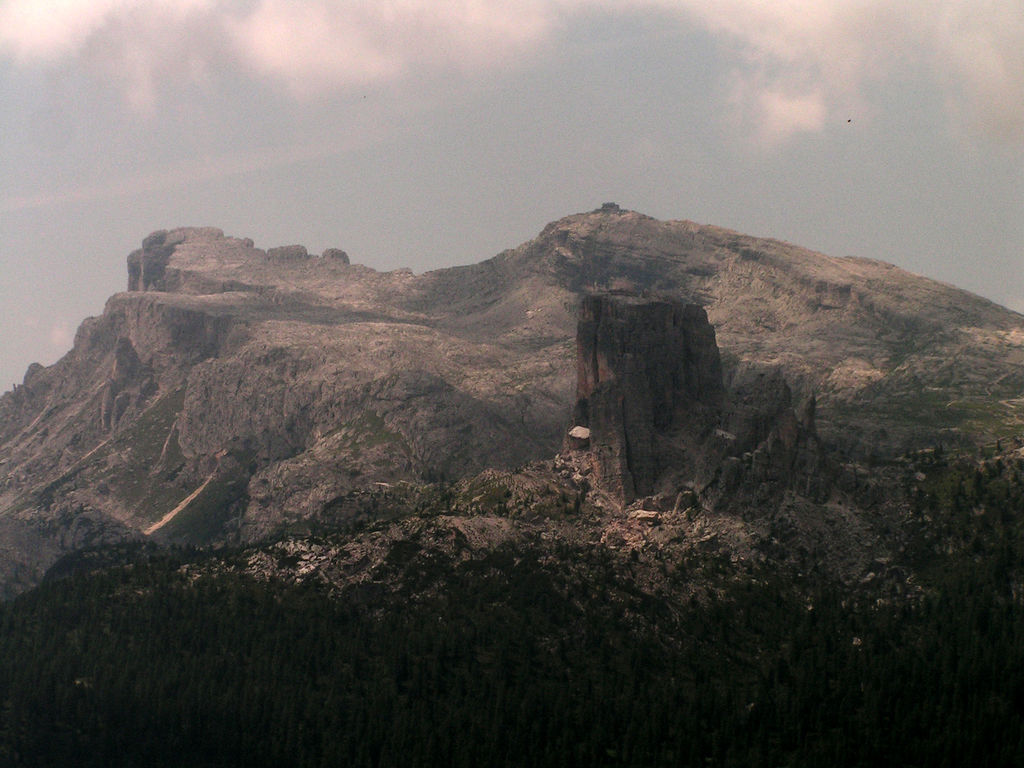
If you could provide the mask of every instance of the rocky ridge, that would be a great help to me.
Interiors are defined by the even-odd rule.
[[[52,367],[31,366],[22,385],[0,397],[0,574],[8,595],[32,584],[61,553],[99,542],[146,535],[175,542],[248,541],[311,519],[343,519],[365,513],[365,492],[386,484],[470,477],[490,466],[508,471],[559,451],[574,402],[575,334],[581,296],[592,291],[652,292],[704,306],[721,351],[723,403],[709,437],[690,447],[670,422],[666,433],[680,455],[718,457],[696,474],[694,461],[679,463],[709,501],[797,494],[803,504],[828,495],[819,453],[822,443],[842,458],[835,477],[856,476],[855,461],[936,445],[983,442],[1018,431],[1024,378],[1024,318],[975,296],[871,260],[831,258],[789,245],[686,222],[666,222],[609,206],[553,222],[536,239],[476,265],[414,275],[406,269],[384,274],[354,263],[336,248],[315,257],[299,246],[265,250],[209,227],[154,232],[128,259],[128,291],[111,297],[102,316],[84,321],[71,352]],[[640,470],[639,499],[664,479],[659,469]]]

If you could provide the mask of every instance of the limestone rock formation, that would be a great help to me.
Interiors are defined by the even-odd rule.
[[[142,248],[131,253],[128,258],[128,291],[160,290],[164,288],[163,280],[167,262],[179,240],[163,230],[151,234],[143,240]]]
[[[458,479],[490,467],[512,469],[557,453],[576,397],[575,338],[579,313],[598,320],[585,294],[623,288],[705,308],[714,333],[697,310],[655,309],[648,320],[629,320],[629,300],[595,326],[587,403],[588,436],[577,433],[578,446],[599,444],[621,423],[619,471],[624,494],[668,493],[691,482],[702,499],[752,499],[786,490],[813,495],[823,449],[886,457],[935,444],[977,444],[1024,429],[1024,318],[973,295],[868,259],[834,258],[783,243],[684,221],[660,221],[613,205],[550,223],[535,239],[478,264],[424,273],[374,271],[331,249],[317,259],[299,245],[266,251],[212,227],[155,231],[128,258],[128,291],[111,296],[101,316],[83,321],[71,352],[51,367],[31,366],[22,385],[0,397],[0,589],[10,594],[36,581],[60,552],[111,537],[140,536],[171,515],[158,530],[163,539],[196,543],[243,540],[321,516],[345,517],[351,495],[379,483]],[[645,322],[682,329],[666,349],[648,342],[644,354],[654,362],[608,363],[609,350],[642,332]],[[624,410],[603,385],[609,372],[638,399]],[[815,394],[814,408],[793,410]]]
[[[142,364],[129,338],[122,337],[117,340],[114,348],[112,369],[104,390],[100,416],[103,429],[109,431],[113,429],[130,408],[144,401],[155,390],[155,383],[148,368]]]
[[[701,489],[708,500],[716,504],[729,494],[745,501],[752,497],[769,498],[789,489],[811,498],[827,495],[829,486],[826,456],[814,425],[815,397],[809,397],[797,416],[790,388],[780,370],[745,371],[726,389],[714,330],[701,306],[620,294],[594,294],[583,297],[579,314],[577,341],[577,402],[564,450],[586,454],[594,482],[623,506],[657,492],[675,495],[684,487]]]
[[[594,456],[598,481],[625,502],[652,492],[668,458],[659,452],[659,437],[680,428],[702,430],[720,407],[723,395],[722,372],[714,332],[702,307],[667,301],[651,301],[636,297],[605,295],[587,295],[580,306],[577,340],[577,402],[574,414],[575,426],[589,429],[589,447]]]
[[[327,260],[332,260],[344,264],[350,264],[350,260],[348,254],[343,250],[335,248],[328,248],[321,254],[321,258]]]
[[[824,501],[830,492],[834,471],[815,426],[816,397],[811,394],[798,409],[794,408],[792,392],[781,371],[774,369],[766,371],[748,371],[736,377],[729,389],[727,408],[723,410],[719,434],[727,436],[728,448],[712,493],[717,500],[745,490],[741,497],[744,501],[751,497],[764,499],[785,491],[794,491],[812,500]]]
[[[306,259],[310,257],[305,246],[299,245],[289,245],[269,249],[267,252],[267,257],[272,260],[278,260],[285,261],[295,259]]]
[[[554,283],[573,293],[632,286],[633,291],[667,294],[704,306],[715,329],[726,371],[754,366],[781,368],[799,401],[815,392],[817,399],[816,426],[823,439],[854,455],[892,455],[933,445],[938,438],[947,444],[994,440],[1000,430],[1024,427],[1024,317],[960,289],[905,272],[892,265],[864,258],[836,258],[789,244],[686,221],[660,221],[633,211],[607,209],[570,216],[549,224],[537,238],[496,258],[490,271],[510,280],[531,280],[537,296],[541,285]]]

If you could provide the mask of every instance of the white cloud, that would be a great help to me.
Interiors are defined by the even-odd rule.
[[[60,349],[65,349],[70,347],[74,338],[74,332],[68,321],[61,320],[54,323],[51,327],[48,336],[48,340],[51,346]]]
[[[933,0],[927,3],[898,0],[665,0],[659,4],[666,9],[685,9],[696,21],[735,45],[744,63],[733,76],[743,82],[731,92],[745,94],[742,117],[748,127],[770,141],[823,124],[827,112],[839,120],[851,106],[863,105],[873,84],[919,69],[928,73],[945,92],[947,103],[956,116],[994,139],[1024,140],[1024,4],[1002,0]]]
[[[36,0],[8,0],[0,5],[0,53],[22,64],[52,64],[79,59],[103,77],[119,83],[129,104],[141,110],[151,109],[161,82],[199,79],[214,65],[228,65],[282,83],[299,97],[421,74],[456,72],[466,74],[509,63],[550,39],[564,8],[581,4],[578,0],[521,0],[514,5],[494,0],[381,0],[371,3],[360,0],[256,0],[242,3],[235,0],[57,0],[49,3]]]
[[[5,49],[19,60],[54,60],[77,52],[96,34],[117,19],[142,10],[172,21],[211,6],[211,0],[85,0],[8,0],[0,6],[0,49]]]
[[[204,29],[218,29],[221,3],[215,0],[56,0],[0,0],[0,53],[23,65],[59,65],[72,61],[99,79],[116,84],[129,105],[138,111],[147,112],[153,109],[158,98],[159,84],[183,78],[194,79],[196,61],[218,58],[220,45]]]
[[[558,34],[583,11],[625,14],[656,13],[707,29],[734,55],[734,71],[722,81],[745,128],[770,142],[823,127],[830,118],[842,119],[851,105],[865,105],[875,84],[908,71],[928,71],[958,119],[993,137],[1024,141],[1024,3],[1001,0],[671,0],[520,0],[513,4],[498,0],[302,0],[0,0],[0,55],[23,64],[54,64],[78,59],[102,77],[118,83],[130,104],[140,110],[152,109],[166,83],[196,81],[226,66],[280,84],[298,97],[405,78],[472,74],[518,63],[557,40]]]
[[[243,59],[257,70],[282,80],[297,93],[354,85],[410,74],[422,70],[454,70],[466,72],[501,64],[532,49],[550,35],[553,25],[552,3],[526,1],[514,5],[488,0],[449,0],[443,3],[419,1],[361,3],[315,0],[298,5],[284,0],[262,0],[250,15],[229,21],[232,42]]]
[[[98,0],[86,3],[73,0],[54,0],[50,2],[8,2],[0,7],[0,43],[7,52],[22,61],[57,59],[81,47],[88,38],[103,25],[107,16],[122,4],[116,0]]]
[[[731,90],[732,114],[741,127],[769,146],[799,133],[816,132],[823,128],[827,118],[828,108],[825,97],[821,90],[811,86],[799,87],[771,81],[763,75],[759,77],[737,74]]]

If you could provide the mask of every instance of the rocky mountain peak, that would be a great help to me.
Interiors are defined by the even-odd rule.
[[[140,249],[132,252],[127,259],[129,292],[152,291],[197,295],[281,288],[319,291],[322,287],[319,277],[333,277],[337,270],[350,264],[348,253],[338,248],[327,248],[320,257],[310,253],[304,245],[294,244],[273,247],[266,250],[256,248],[252,239],[225,236],[222,230],[211,227],[184,227],[171,230],[156,231],[145,238]]]
[[[359,493],[380,484],[458,479],[489,468],[510,470],[557,453],[576,403],[571,445],[592,447],[600,475],[618,499],[644,503],[650,493],[675,500],[681,487],[694,487],[711,508],[721,500],[777,499],[780,491],[827,495],[822,449],[857,459],[873,454],[886,459],[936,444],[976,444],[1016,433],[1024,418],[1024,318],[970,294],[871,260],[832,258],[796,246],[684,221],[662,221],[610,204],[548,224],[538,237],[482,263],[416,275],[410,271],[376,272],[332,248],[317,257],[298,245],[265,251],[212,227],[154,231],[128,259],[128,291],[111,297],[102,316],[83,321],[71,352],[52,367],[31,366],[22,385],[0,397],[0,595],[34,582],[59,553],[109,537],[152,535],[188,543],[245,540],[320,516],[339,518],[358,512]]]
[[[128,291],[168,290],[165,278],[168,262],[180,245],[187,243],[195,245],[208,246],[225,239],[223,231],[213,227],[184,227],[171,230],[161,230],[153,232],[143,240],[141,248],[128,255]]]

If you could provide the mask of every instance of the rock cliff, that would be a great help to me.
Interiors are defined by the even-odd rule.
[[[671,457],[660,449],[661,440],[675,430],[706,431],[711,416],[717,416],[723,397],[722,371],[714,332],[702,307],[667,301],[650,301],[635,297],[604,295],[585,295],[580,306],[577,339],[577,401],[574,412],[575,425],[589,430],[589,447],[595,459],[597,480],[627,504],[636,496],[650,494]]]
[[[461,478],[491,467],[511,469],[558,452],[582,375],[587,425],[609,449],[603,475],[620,484],[622,497],[667,492],[689,483],[708,499],[776,497],[782,489],[814,496],[823,447],[852,456],[889,456],[936,444],[975,444],[1024,430],[1024,318],[983,299],[870,260],[833,258],[786,244],[683,221],[659,221],[612,205],[550,223],[535,239],[478,264],[415,275],[407,270],[382,273],[354,263],[338,248],[317,257],[298,245],[266,250],[210,227],[157,231],[128,257],[128,291],[111,297],[102,315],[83,322],[71,352],[52,367],[30,366],[22,385],[0,397],[0,582],[8,595],[34,582],[61,552],[110,538],[145,535],[181,542],[242,541],[323,516],[341,520],[359,512],[352,495],[381,484]],[[623,297],[607,311],[584,294],[620,289],[670,298],[642,314]],[[581,316],[588,333],[582,372],[576,368],[576,329]],[[635,339],[647,345],[631,362],[616,355]],[[644,342],[648,325],[673,331],[661,343]]]
[[[796,414],[792,393],[781,371],[748,371],[726,388],[715,333],[704,310],[697,305],[619,294],[590,294],[581,301],[577,337],[577,401],[564,449],[584,455],[592,481],[624,507],[639,497],[664,494],[673,498],[684,488],[698,489],[711,504],[746,502],[755,495],[763,501],[787,490],[824,501],[830,491],[829,466],[813,421],[817,402],[812,394]]]

